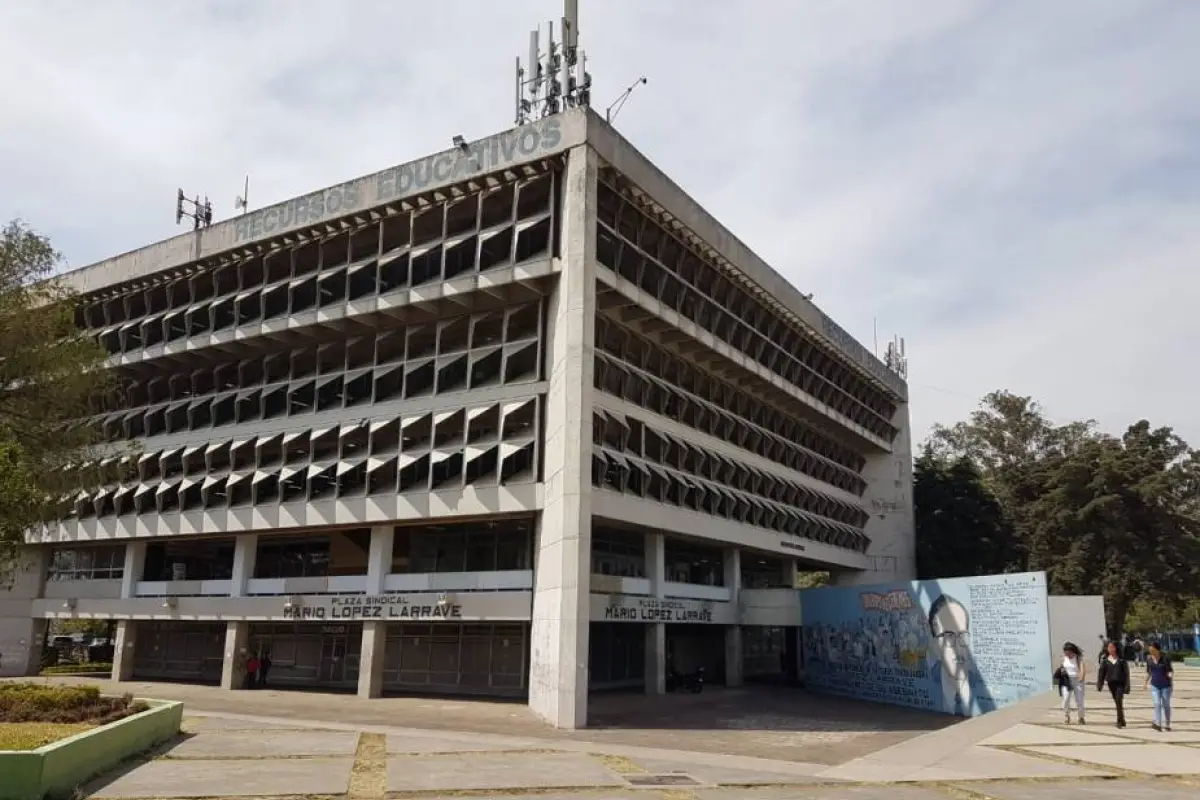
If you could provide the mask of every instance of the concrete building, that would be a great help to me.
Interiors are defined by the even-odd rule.
[[[0,602],[0,672],[17,675],[36,668],[48,619],[116,619],[115,677],[204,681],[241,689],[250,654],[270,654],[269,685],[341,688],[367,696],[409,691],[519,695],[554,726],[585,726],[588,690],[631,686],[662,693],[670,672],[705,667],[711,679],[729,683],[788,674],[796,662],[797,570],[829,570],[839,583],[913,578],[910,439],[905,384],[720,224],[593,112],[574,109],[491,137],[222,222],[69,273],[83,299],[78,322],[106,346],[124,387],[94,417],[130,474],[122,484],[83,487],[58,524],[30,536],[16,582]]]

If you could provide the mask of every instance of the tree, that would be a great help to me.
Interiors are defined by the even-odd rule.
[[[987,395],[969,419],[949,427],[935,426],[928,451],[946,462],[964,458],[978,468],[982,484],[995,495],[1006,524],[1012,528],[1015,553],[1013,569],[1046,570],[1052,592],[1068,594],[1104,594],[1110,636],[1121,633],[1131,606],[1142,597],[1175,604],[1195,594],[1200,567],[1200,456],[1168,428],[1152,428],[1146,420],[1133,425],[1119,438],[1098,433],[1092,420],[1055,426],[1032,399],[1000,391]]]
[[[977,409],[968,419],[949,427],[935,425],[929,444],[932,452],[947,460],[966,459],[976,466],[984,484],[997,500],[1015,539],[1017,561],[1011,565],[1015,569],[1028,569],[1026,542],[1032,523],[1028,516],[1029,505],[1042,493],[1041,469],[1052,460],[1075,451],[1094,436],[1095,422],[1091,420],[1056,426],[1049,421],[1039,404],[1031,398],[1004,391],[995,391],[985,396]]]
[[[1061,455],[1042,466],[1043,492],[1029,508],[1030,534],[1027,542],[1030,568],[1047,570],[1052,590],[1067,593],[1099,593],[1105,596],[1109,633],[1115,637],[1123,631],[1131,605],[1140,598],[1176,603],[1194,590],[1200,573],[1200,522],[1194,515],[1193,498],[1188,495],[1200,464],[1196,454],[1169,427],[1153,428],[1144,420],[1132,425],[1122,437],[1095,436],[1071,453]]]
[[[1021,563],[1020,552],[1000,504],[985,484],[975,463],[963,456],[950,460],[939,458],[928,445],[914,464],[914,504],[917,544],[917,576],[921,580],[997,573],[1012,570]]]
[[[75,323],[74,296],[54,274],[60,258],[49,241],[17,220],[0,229],[0,572],[12,564],[12,556],[28,530],[58,517],[63,498],[81,487],[77,465],[84,463],[100,443],[98,430],[79,422],[97,411],[96,403],[112,389],[110,373],[102,368],[106,354],[94,340],[81,335]],[[94,481],[106,481],[112,476],[96,473]]]

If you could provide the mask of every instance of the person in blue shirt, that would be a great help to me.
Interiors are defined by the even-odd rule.
[[[1164,655],[1158,642],[1152,642],[1149,646],[1149,654],[1146,660],[1147,671],[1145,685],[1149,687],[1153,701],[1154,715],[1153,729],[1157,731],[1171,731],[1171,701],[1173,678],[1173,668],[1170,659]]]

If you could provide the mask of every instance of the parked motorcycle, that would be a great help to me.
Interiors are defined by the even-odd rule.
[[[672,669],[666,677],[666,691],[673,692],[679,689],[685,689],[695,694],[703,692],[705,669],[700,667],[693,672],[684,674]]]

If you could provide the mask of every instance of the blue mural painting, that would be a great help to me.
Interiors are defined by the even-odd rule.
[[[805,684],[814,691],[971,717],[1000,708],[1052,688],[1047,592],[1045,574],[1039,572],[867,586],[832,587],[802,591]]]

